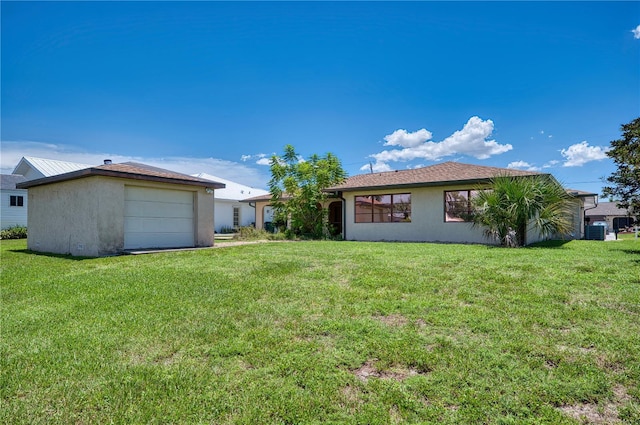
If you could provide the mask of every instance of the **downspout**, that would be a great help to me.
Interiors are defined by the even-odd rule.
[[[586,237],[585,226],[586,228],[586,211],[588,210],[595,209],[598,205],[598,197],[596,194],[594,197],[595,203],[594,201],[594,206],[590,208],[585,208],[583,212],[583,225],[581,231],[582,229],[583,234],[581,239]]]
[[[343,199],[343,194],[342,190],[337,192],[338,197],[342,202],[342,234],[343,240],[347,240],[346,227],[346,201],[344,197]]]
[[[255,202],[248,202],[248,205],[253,208],[256,209],[256,205]],[[256,216],[256,211],[254,211],[254,228],[256,228],[256,221],[257,223]]]

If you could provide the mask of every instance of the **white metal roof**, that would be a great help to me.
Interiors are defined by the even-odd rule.
[[[214,198],[218,199],[239,200],[261,195],[265,195],[269,193],[268,191],[261,189],[254,188],[215,176],[205,173],[200,173],[198,174],[193,174],[192,176],[201,178],[217,182],[223,183],[227,186],[223,189],[216,189],[214,193]]]
[[[35,171],[42,175],[41,177],[48,177],[88,168],[94,166],[90,164],[84,164],[57,160],[27,156],[22,158],[12,173],[28,176],[30,170]]]

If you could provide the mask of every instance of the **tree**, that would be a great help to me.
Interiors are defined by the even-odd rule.
[[[506,176],[493,177],[489,189],[478,190],[476,195],[472,200],[474,225],[483,227],[486,236],[500,242],[502,246],[514,247],[523,246],[526,242],[526,235],[528,230],[536,230],[544,237],[569,234],[572,229],[571,222],[573,200],[563,187],[559,184],[549,175],[538,175],[522,177]]]
[[[340,183],[346,178],[346,173],[343,169],[339,160],[335,155],[328,153],[322,157],[315,154],[305,161],[295,150],[292,145],[286,145],[282,156],[273,155],[270,161],[271,178],[269,185],[275,221],[290,223],[290,229],[295,235],[319,238],[327,235],[326,220],[328,212],[323,206],[328,195],[322,190]]]
[[[626,209],[637,218],[636,220],[640,219],[640,117],[627,124],[621,126],[622,138],[618,140],[611,141],[611,148],[606,155],[613,159],[618,169],[605,180],[612,185],[603,188],[603,196],[607,196],[612,200],[616,199],[618,207]]]

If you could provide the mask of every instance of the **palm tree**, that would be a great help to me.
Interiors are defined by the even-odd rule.
[[[516,247],[525,245],[527,230],[537,230],[542,237],[546,237],[569,234],[571,230],[571,216],[572,198],[557,181],[549,175],[542,174],[533,176],[519,177],[502,175],[492,179],[490,189],[479,190],[477,195],[472,201],[474,208],[473,222],[475,226],[483,226],[485,235],[500,242],[502,246]]]

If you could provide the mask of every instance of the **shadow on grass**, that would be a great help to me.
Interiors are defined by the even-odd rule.
[[[11,249],[7,251],[21,254],[25,254],[41,256],[71,260],[75,261],[92,260],[98,259],[96,257],[74,256],[67,254],[60,254],[41,252],[34,251],[26,249]]]
[[[621,251],[625,253],[636,257],[631,260],[631,261],[636,262],[634,263],[640,264],[640,249],[622,249],[618,250]],[[637,282],[640,283],[640,280]]]
[[[551,240],[539,242],[529,245],[528,244],[525,248],[531,249],[532,248],[561,248],[566,244],[572,241],[573,240]]]

